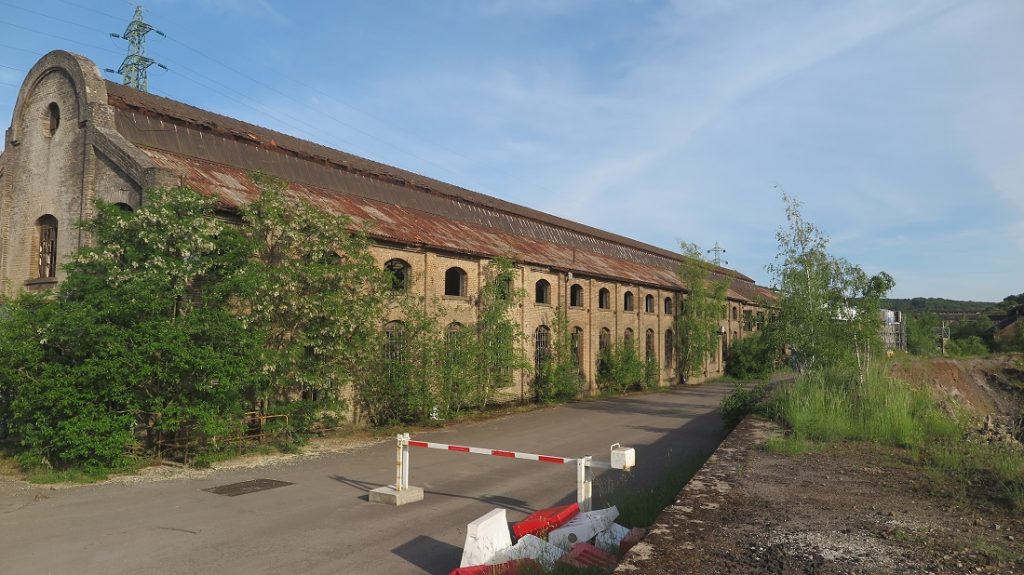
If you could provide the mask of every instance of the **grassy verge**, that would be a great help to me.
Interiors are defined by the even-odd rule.
[[[864,381],[827,370],[804,376],[778,390],[764,405],[766,413],[789,428],[786,438],[772,441],[766,448],[779,453],[796,454],[813,448],[817,444],[844,441],[869,442],[906,449],[930,474],[948,484],[951,478],[961,498],[983,496],[1003,503],[1014,509],[1024,509],[1024,450],[1006,445],[982,443],[971,438],[968,417],[942,409],[926,388],[893,378],[882,368],[867,373]]]
[[[620,489],[608,498],[607,505],[616,505],[620,513],[615,522],[627,527],[648,527],[653,524],[662,510],[673,503],[683,487],[699,470],[708,457],[706,455],[682,462],[669,469],[657,483],[648,488],[634,489]]]

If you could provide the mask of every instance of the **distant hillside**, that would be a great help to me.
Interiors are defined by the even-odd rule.
[[[977,314],[983,312],[996,305],[996,302],[985,302],[953,300],[942,298],[925,298],[920,297],[908,299],[882,299],[882,308],[898,310],[909,313],[933,312],[939,314]]]

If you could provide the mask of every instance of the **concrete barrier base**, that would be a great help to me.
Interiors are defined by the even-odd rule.
[[[398,506],[423,500],[424,496],[424,490],[420,487],[411,486],[399,491],[395,490],[394,486],[389,485],[371,490],[369,493],[369,501],[372,502]]]

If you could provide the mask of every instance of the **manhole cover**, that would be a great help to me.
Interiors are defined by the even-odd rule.
[[[268,479],[257,479],[215,487],[202,490],[215,494],[229,496],[237,496],[291,485],[294,484],[290,482]]]

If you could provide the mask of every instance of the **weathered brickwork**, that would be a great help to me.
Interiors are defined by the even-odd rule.
[[[581,366],[588,391],[594,393],[602,330],[607,330],[611,341],[621,341],[629,329],[643,359],[650,352],[660,369],[661,385],[680,381],[674,362],[666,357],[674,319],[686,290],[673,272],[677,256],[654,247],[395,169],[153,96],[129,92],[103,80],[94,64],[83,57],[59,51],[44,56],[30,71],[22,87],[0,159],[0,298],[23,290],[53,287],[64,275],[39,279],[40,217],[53,216],[58,222],[56,256],[59,263],[88,240],[75,224],[91,215],[93,197],[135,208],[145,203],[144,190],[152,187],[185,184],[219,198],[228,213],[252,196],[244,175],[248,170],[263,169],[292,182],[292,191],[329,209],[350,214],[359,224],[374,224],[372,253],[381,266],[396,258],[409,265],[408,288],[427,304],[444,306],[447,322],[471,325],[476,321],[477,301],[490,258],[506,254],[516,262],[514,287],[526,293],[521,307],[512,311],[527,337],[525,352],[533,358],[533,335],[540,326],[552,327],[559,306],[566,310],[570,331],[579,330]],[[730,282],[730,298],[721,323],[723,349],[747,333],[743,315],[759,311],[753,300],[759,289],[741,273],[721,268],[714,273]],[[457,267],[465,273],[464,293],[445,294],[446,271]],[[519,374],[517,387],[505,391],[509,397],[529,397],[527,374]],[[722,373],[722,349],[708,361],[706,377]],[[549,286],[548,301],[537,301],[537,283],[543,279]],[[381,321],[401,321],[401,310],[395,305]],[[625,309],[627,293],[632,296],[632,309]],[[607,306],[602,306],[602,290],[607,290]]]

